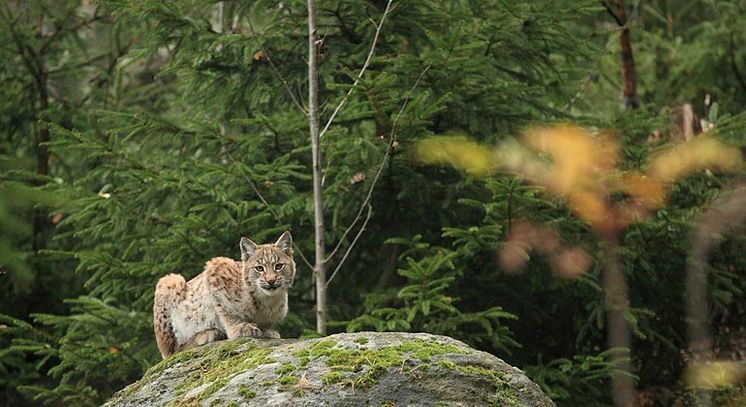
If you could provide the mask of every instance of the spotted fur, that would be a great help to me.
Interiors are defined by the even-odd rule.
[[[160,279],[156,286],[153,310],[156,341],[163,359],[176,352],[227,338],[246,337],[279,338],[279,334],[271,328],[286,316],[288,308],[287,301],[287,289],[292,286],[295,275],[295,265],[292,255],[292,238],[289,232],[284,232],[274,244],[257,245],[246,237],[241,238],[240,244],[242,260],[238,262],[224,257],[213,258],[206,263],[204,272],[187,282],[181,275],[170,274]]]

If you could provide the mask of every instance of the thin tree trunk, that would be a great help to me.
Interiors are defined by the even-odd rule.
[[[604,254],[606,262],[603,272],[603,286],[608,299],[607,322],[607,342],[610,349],[631,351],[631,339],[630,330],[625,315],[629,308],[628,291],[626,279],[621,266],[618,238],[614,235],[605,237],[605,246]],[[616,407],[628,407],[634,405],[634,398],[635,386],[631,375],[630,354],[615,355],[615,363],[618,369],[611,377],[611,387],[613,400]]]
[[[317,56],[316,40],[317,41],[316,0],[308,0],[308,43],[309,47],[308,66],[309,90],[308,113],[312,152],[313,192],[314,206],[315,244],[315,260],[314,271],[316,290],[316,302],[317,332],[326,336],[327,298],[325,260],[325,247],[322,190],[321,155],[319,132],[318,89]]]
[[[708,260],[711,250],[715,248],[729,235],[738,235],[743,233],[743,229],[746,224],[746,182],[742,181],[735,188],[726,192],[711,204],[710,208],[699,216],[695,222],[695,227],[690,240],[691,247],[687,261],[686,297],[687,315],[686,321],[689,340],[688,348],[691,359],[689,369],[705,366],[713,360],[714,354],[712,346],[713,342],[709,324],[708,276]],[[701,407],[713,406],[712,389],[695,387],[695,396],[694,405]]]
[[[695,237],[692,241],[691,253],[687,261],[686,296],[687,316],[686,320],[689,343],[688,348],[691,358],[690,369],[698,365],[702,366],[711,361],[713,357],[712,350],[712,338],[708,322],[709,318],[709,302],[707,296],[708,287],[707,260],[710,240],[708,236],[697,236],[707,234],[702,232],[707,227],[699,227],[695,233]],[[694,395],[694,405],[701,407],[712,407],[712,393],[709,389],[701,388],[695,388]]]
[[[623,104],[625,108],[634,109],[639,106],[639,101],[636,92],[636,73],[634,60],[630,40],[630,31],[625,9],[624,0],[615,0],[616,11],[622,30],[620,38],[621,73],[623,81]]]

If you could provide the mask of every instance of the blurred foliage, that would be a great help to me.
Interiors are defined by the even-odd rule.
[[[329,286],[330,330],[422,330],[454,336],[526,370],[561,406],[609,404],[608,377],[616,369],[605,346],[605,299],[599,283],[600,246],[579,205],[568,204],[568,180],[597,182],[599,165],[638,175],[650,170],[653,157],[666,160],[667,205],[649,205],[647,217],[622,229],[620,237],[622,260],[629,282],[634,342],[630,354],[641,394],[661,406],[692,399],[685,380],[684,273],[692,219],[727,188],[733,177],[697,168],[685,173],[672,170],[685,156],[706,157],[710,165],[746,146],[746,3],[742,0],[660,0],[627,3],[637,68],[641,109],[621,111],[617,25],[594,0],[394,1],[369,68],[322,141],[328,246],[343,252],[351,245],[346,230],[357,214],[383,161],[381,177],[372,194],[371,218],[348,260]],[[197,275],[207,259],[220,255],[237,257],[240,235],[265,242],[289,227],[297,243],[299,276],[290,294],[290,314],[281,327],[282,336],[310,335],[314,324],[312,277],[307,262],[313,252],[310,152],[303,104],[306,82],[306,5],[302,1],[121,0],[0,1],[0,74],[0,274],[0,400],[7,405],[98,405],[157,361],[150,311],[155,281],[168,272]],[[326,120],[352,84],[366,57],[385,1],[319,1],[322,121]],[[710,255],[713,329],[720,352],[737,346],[746,317],[744,238],[729,238]],[[564,143],[571,158],[561,164],[540,135],[530,143],[516,138],[536,123],[573,122],[588,129],[608,129],[614,136],[613,154],[597,155],[609,143]],[[551,250],[525,250],[522,274],[508,274],[498,254],[524,220],[559,244]],[[695,138],[693,147],[667,148],[677,128],[676,111],[686,102],[718,138]],[[423,165],[414,159],[417,148],[443,135],[465,136],[445,156],[430,155],[429,163],[465,163],[467,175],[446,165]],[[649,192],[639,176],[621,179],[630,189],[603,191],[607,209]],[[577,279],[557,278],[558,265],[577,254],[582,249],[591,260]],[[566,175],[558,185],[514,176],[519,164],[541,176],[556,170]],[[744,393],[735,384],[717,393],[721,404],[736,403]],[[484,146],[504,146],[510,154],[483,153]],[[486,171],[507,164],[508,174]],[[393,133],[391,157],[382,161]]]

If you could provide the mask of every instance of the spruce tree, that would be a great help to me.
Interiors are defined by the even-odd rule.
[[[46,399],[82,394],[94,403],[137,376],[154,358],[148,315],[153,283],[166,272],[179,271],[188,276],[198,274],[205,259],[219,254],[235,256],[235,243],[242,234],[261,241],[288,227],[299,237],[298,253],[310,263],[312,222],[309,147],[301,91],[307,83],[302,41],[307,11],[303,3],[282,3],[102,1],[101,15],[111,16],[113,27],[125,27],[136,41],[125,59],[114,64],[123,77],[108,88],[116,103],[95,113],[95,124],[90,128],[62,123],[46,124],[56,140],[50,145],[56,154],[84,157],[88,171],[48,187],[70,199],[58,208],[63,218],[56,227],[61,238],[78,240],[71,253],[77,260],[77,273],[86,279],[86,295],[70,301],[71,316],[37,315],[35,320],[62,335],[54,347],[52,376],[61,382],[49,392],[36,387],[27,389]],[[364,248],[379,246],[382,238],[419,232],[435,238],[443,224],[434,218],[429,226],[413,222],[420,207],[454,186],[440,183],[441,174],[417,174],[403,153],[412,139],[460,128],[482,138],[500,137],[529,119],[560,114],[553,106],[562,100],[561,81],[573,79],[551,64],[552,58],[574,58],[581,55],[578,41],[562,25],[586,6],[548,3],[542,5],[447,3],[430,1],[394,3],[367,71],[321,142],[325,157],[324,184],[327,241],[331,249],[346,250],[353,237],[345,232],[366,196],[390,142],[390,156],[371,200],[370,225],[330,288],[332,320],[355,315],[355,306],[341,306],[354,292],[336,289],[361,278],[370,282],[397,265],[371,263],[378,255]],[[321,122],[348,91],[366,58],[376,28],[369,20],[378,21],[386,4],[363,2],[319,3]],[[284,333],[299,335],[312,319],[312,282],[308,270],[295,289],[293,312]],[[157,71],[150,92],[127,98],[128,86],[137,86],[141,67],[146,73]],[[112,372],[105,385],[86,373],[103,369]],[[435,181],[441,185],[427,192],[423,185]],[[456,201],[444,201],[445,210]]]
[[[283,338],[315,334],[313,164],[308,125],[308,13],[306,1],[104,0],[96,3],[65,2],[67,8],[38,1],[3,14],[1,55],[16,62],[0,70],[11,86],[3,89],[3,164],[23,169],[5,177],[0,187],[28,191],[29,200],[0,198],[0,213],[26,207],[16,226],[22,237],[0,234],[0,251],[10,243],[28,272],[50,279],[35,295],[50,294],[49,302],[26,308],[4,303],[1,337],[0,367],[5,373],[6,400],[28,400],[79,405],[97,405],[158,361],[150,312],[155,281],[173,271],[189,278],[201,272],[204,262],[213,256],[237,256],[240,236],[264,243],[289,228],[294,236],[299,273],[290,301],[290,314],[281,327]],[[596,268],[576,280],[556,279],[542,255],[533,256],[523,275],[505,275],[495,259],[512,226],[521,218],[553,226],[564,239],[589,248],[597,261],[603,260],[594,235],[562,202],[509,175],[496,175],[480,179],[444,166],[423,166],[412,159],[411,146],[432,135],[465,134],[484,144],[506,140],[534,121],[570,120],[619,130],[626,166],[639,169],[653,146],[645,142],[654,130],[667,130],[668,118],[659,108],[677,98],[675,89],[664,86],[670,71],[690,99],[707,89],[725,89],[727,78],[707,76],[699,63],[691,68],[713,82],[686,81],[675,63],[652,76],[650,63],[662,48],[638,52],[640,110],[619,113],[618,51],[603,42],[616,43],[617,33],[597,1],[393,1],[381,27],[387,0],[318,1],[317,6],[319,121],[323,128],[342,101],[346,101],[320,140],[328,286],[328,332],[355,330],[426,330],[452,335],[524,369],[561,405],[609,403],[608,376],[616,368],[605,348],[605,302]],[[675,386],[682,372],[683,326],[683,273],[689,221],[701,205],[716,197],[726,178],[699,174],[675,185],[670,206],[620,236],[621,257],[629,276],[632,307],[627,316],[634,333],[632,359],[642,386]],[[744,260],[721,247],[711,292],[719,309],[735,310],[745,291],[732,269]],[[51,95],[44,109],[22,54],[42,48],[48,37],[34,35],[36,16],[40,16],[57,34],[46,52]],[[724,91],[717,130],[731,140],[742,140],[744,106],[737,93]],[[41,213],[53,224],[44,232],[48,250],[32,252],[33,213]],[[684,35],[694,53],[724,39],[722,29],[702,38],[693,29]],[[649,34],[670,48],[675,41],[661,35],[658,23],[631,32],[633,47]],[[50,149],[49,175],[34,175],[37,148]],[[737,11],[712,17],[712,25],[723,28],[744,17]],[[1,286],[17,300],[21,278]],[[18,29],[25,51],[19,52],[10,28]],[[642,12],[646,22],[664,2]],[[360,74],[379,30],[369,66]],[[48,144],[32,138],[48,131]]]

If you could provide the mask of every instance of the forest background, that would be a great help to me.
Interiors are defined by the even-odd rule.
[[[219,255],[237,257],[240,236],[267,243],[286,230],[292,230],[300,273],[290,293],[290,314],[280,328],[283,338],[362,330],[423,331],[453,336],[525,370],[560,406],[603,405],[615,401],[609,382],[629,360],[635,383],[634,401],[640,405],[689,405],[696,395],[684,372],[691,357],[687,334],[688,274],[697,252],[705,259],[707,314],[713,357],[741,361],[746,343],[746,255],[744,234],[715,228],[723,236],[708,244],[696,238],[709,218],[736,225],[745,205],[706,216],[742,182],[742,173],[701,166],[667,185],[668,199],[634,222],[620,226],[611,239],[569,201],[511,171],[478,172],[454,168],[481,155],[482,146],[506,145],[537,124],[568,122],[614,135],[620,144],[619,173],[650,169],[650,157],[670,146],[713,136],[729,147],[746,148],[746,1],[704,0],[593,1],[433,0],[320,0],[316,8],[321,174],[326,310],[323,326],[317,324],[318,219],[314,215],[313,151],[309,136],[307,3],[302,1],[112,0],[0,0],[0,366],[0,400],[6,405],[98,405],[160,360],[152,333],[151,307],[155,282],[166,273],[199,274],[206,259]],[[631,333],[630,350],[610,349],[606,339],[613,305],[602,275],[611,263],[625,276],[629,303],[622,314]],[[505,251],[516,235],[517,226],[558,240],[572,251],[570,277],[556,253],[520,246],[520,267],[512,267]],[[460,137],[471,150],[456,150],[431,160],[454,165],[428,165],[414,152],[434,136]],[[722,382],[711,400],[720,405],[739,405],[745,398],[739,381]],[[628,203],[630,194],[613,193],[608,200]]]

